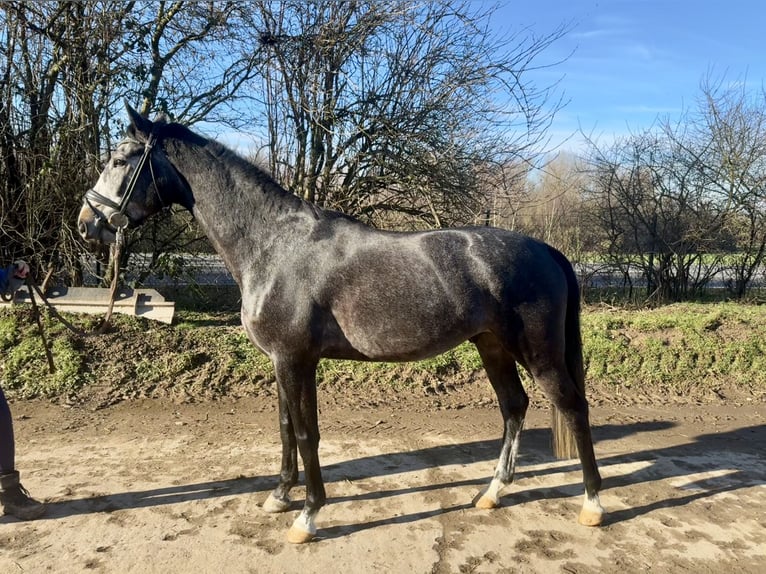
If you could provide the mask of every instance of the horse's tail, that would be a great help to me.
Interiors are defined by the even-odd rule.
[[[565,359],[568,372],[579,393],[585,399],[585,374],[580,323],[580,291],[577,277],[571,264],[565,256],[554,248],[549,248],[552,256],[566,276],[567,288],[567,301],[565,319]],[[551,424],[553,440],[552,444],[554,456],[561,459],[578,457],[578,452],[574,434],[567,424],[560,410],[554,406],[552,411]]]

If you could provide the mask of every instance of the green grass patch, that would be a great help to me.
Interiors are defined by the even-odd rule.
[[[0,312],[0,349],[2,356],[0,363],[0,379],[5,387],[24,397],[51,397],[75,393],[90,380],[83,368],[85,359],[77,342],[70,338],[61,336],[61,326],[48,321],[45,328],[52,355],[55,357],[55,371],[50,373],[45,349],[33,316],[28,310],[8,312]]]
[[[57,371],[49,374],[45,354],[31,310],[21,306],[0,310],[0,380],[5,389],[21,397],[51,397],[87,394],[92,387],[111,386],[121,398],[176,395],[207,398],[256,392],[261,385],[271,385],[275,377],[269,360],[249,342],[239,324],[239,313],[179,312],[174,326],[165,325],[138,318],[115,315],[110,333],[81,339],[73,336],[57,321],[45,316],[46,333],[51,345]],[[632,393],[700,396],[709,390],[731,387],[750,390],[760,397],[766,393],[766,307],[729,303],[708,304],[678,304],[645,311],[586,306],[581,317],[588,386],[606,396],[627,397]],[[395,390],[440,381],[465,381],[482,371],[480,358],[472,344],[467,343],[431,359],[410,363],[379,363],[321,360],[318,371],[318,385],[385,385]],[[100,318],[73,315],[69,318],[84,330],[93,331]]]
[[[601,383],[621,393],[633,388],[665,390],[680,394],[732,385],[747,387],[762,391],[766,388],[766,371],[764,367],[766,332],[766,307],[727,303],[711,304],[677,304],[650,310],[635,311],[587,308],[583,315],[583,339],[588,378],[596,384]]]

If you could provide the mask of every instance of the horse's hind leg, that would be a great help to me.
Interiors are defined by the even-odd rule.
[[[498,398],[504,423],[503,441],[500,455],[493,478],[488,486],[474,501],[476,507],[487,509],[499,506],[499,496],[501,489],[513,481],[520,435],[529,401],[519,377],[515,360],[503,347],[494,335],[484,334],[474,341],[480,355],[491,384]]]
[[[554,363],[548,363],[541,367],[530,369],[535,380],[541,387],[548,398],[561,413],[567,425],[574,435],[582,467],[585,490],[585,499],[579,518],[581,524],[589,526],[597,526],[601,524],[604,512],[598,496],[602,481],[598,468],[594,452],[589,420],[589,410],[585,395],[577,388],[562,361],[559,367]]]

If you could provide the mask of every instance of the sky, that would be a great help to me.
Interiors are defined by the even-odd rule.
[[[541,55],[540,63],[563,62],[529,76],[539,85],[549,85],[557,81],[567,103],[564,109],[557,114],[549,133],[552,143],[575,152],[583,146],[580,130],[602,142],[650,128],[658,118],[679,119],[683,112],[695,108],[699,100],[702,81],[707,77],[728,83],[744,82],[757,93],[766,85],[766,2],[762,0],[502,0],[493,25],[501,36],[525,28],[537,35],[548,35],[563,23],[571,30]]]
[[[569,31],[552,43],[536,62],[541,65],[556,64],[528,74],[529,79],[544,87],[556,84],[566,104],[556,115],[548,131],[550,140],[547,151],[571,150],[575,153],[585,148],[582,132],[601,144],[607,144],[616,138],[648,129],[660,119],[679,120],[684,112],[695,108],[701,95],[701,84],[706,77],[727,83],[747,82],[748,88],[757,92],[766,87],[766,0],[467,0],[479,11],[498,6],[491,25],[499,37],[521,32],[546,37],[564,24]],[[220,134],[232,147],[251,150],[262,137],[239,132]]]

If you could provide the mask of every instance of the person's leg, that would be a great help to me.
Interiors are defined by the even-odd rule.
[[[11,412],[5,396],[0,386],[0,475],[9,473],[15,470],[15,448],[12,418]]]
[[[20,483],[19,474],[15,467],[15,447],[12,418],[9,406],[1,387],[0,390],[0,504],[4,514],[8,514],[23,520],[30,520],[40,517],[45,511],[45,505],[33,499]]]

